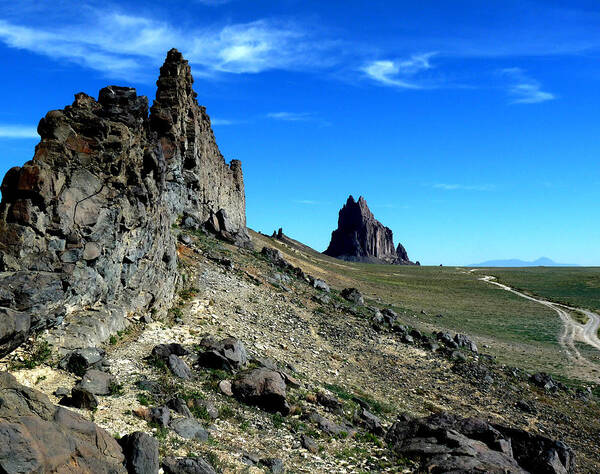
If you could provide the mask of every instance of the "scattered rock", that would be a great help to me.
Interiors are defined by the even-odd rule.
[[[451,335],[447,332],[439,332],[436,334],[436,338],[447,347],[451,349],[456,349],[458,348],[458,344],[452,339]]]
[[[459,347],[463,347],[468,349],[475,353],[478,353],[478,349],[476,344],[474,342],[469,336],[462,334],[456,334],[454,338],[454,340],[458,346]]]
[[[159,470],[159,444],[157,440],[151,436],[143,432],[134,432],[122,437],[119,441],[125,456],[127,470],[129,474],[157,474]]]
[[[317,454],[319,452],[319,448],[316,442],[310,437],[302,433],[301,438],[301,445],[311,453],[313,454]]]
[[[71,391],[71,395],[70,399],[63,399],[65,402],[60,404],[67,404],[68,406],[72,406],[76,408],[91,410],[95,410],[98,406],[98,401],[94,394],[88,390],[84,388],[75,386]]]
[[[331,300],[330,296],[323,294],[320,293],[312,296],[313,301],[314,301],[323,305],[327,305],[330,304]]]
[[[357,305],[362,306],[364,305],[364,299],[361,293],[355,288],[346,288],[342,290],[341,295],[343,298]]]
[[[259,464],[267,468],[270,473],[277,474],[281,474],[284,472],[284,468],[283,461],[278,458],[267,458],[259,460]]]
[[[431,472],[499,472],[524,473],[528,471],[534,472],[561,473],[574,472],[574,454],[565,444],[519,430],[492,425],[483,420],[472,418],[465,419],[446,413],[442,413],[421,419],[412,419],[403,415],[392,426],[386,436],[386,440],[398,456],[421,459],[423,470]]]
[[[94,347],[87,347],[89,348],[78,349],[69,353],[60,360],[59,367],[72,373],[79,376],[83,376],[88,369],[101,369],[104,363],[105,351]]]
[[[216,474],[212,466],[207,462],[201,458],[197,457],[191,458],[180,458],[168,457],[163,460],[162,465],[165,474]]]
[[[369,432],[377,436],[383,436],[384,432],[380,419],[365,408],[362,408],[359,412],[359,420],[365,427]]]
[[[529,414],[535,414],[538,412],[537,411],[533,403],[525,401],[526,400],[518,400],[515,407],[522,411]]]
[[[81,380],[77,385],[77,387],[90,392],[95,395],[109,395],[111,392],[111,386],[116,382],[113,376],[104,372],[94,369],[89,369],[84,375]]]
[[[149,421],[163,428],[168,426],[171,418],[170,411],[168,407],[154,407],[149,409]]]
[[[237,379],[232,383],[232,391],[234,396],[240,401],[244,403],[257,406],[271,412],[279,412],[284,416],[288,414],[290,410],[286,397],[286,387],[284,379],[279,372],[263,368],[260,368],[241,373]]]
[[[389,325],[391,326],[395,323],[398,318],[398,316],[396,312],[388,308],[381,309],[381,313],[383,317],[384,323]]]
[[[178,237],[178,240],[182,243],[189,246],[190,245],[193,243],[192,239],[189,234],[184,233],[180,233]]]
[[[68,388],[64,387],[58,387],[53,393],[53,395],[59,398],[66,397],[68,397],[70,393],[70,391]]]
[[[183,399],[179,398],[171,398],[166,404],[167,407],[179,414],[186,417],[193,417],[188,405]]]
[[[201,341],[200,345],[205,349],[204,352],[199,353],[197,362],[200,366],[208,368],[224,370],[237,370],[242,368],[248,363],[248,357],[243,343],[237,339],[230,337],[217,342],[211,338],[205,338]]]
[[[530,377],[530,380],[534,385],[550,392],[556,392],[558,388],[557,384],[550,375],[545,373],[542,372],[534,374]]]
[[[336,436],[341,434],[345,432],[345,433],[349,434],[352,430],[350,427],[339,425],[329,419],[322,416],[316,412],[312,412],[308,414],[307,418],[314,423],[316,423],[321,430],[328,434]]]
[[[328,293],[330,293],[330,289],[328,285],[324,280],[318,279],[314,279],[312,283],[312,286],[318,290]]]
[[[151,355],[156,358],[160,359],[167,362],[171,355],[182,356],[188,355],[189,353],[181,344],[175,343],[171,343],[167,344],[160,344],[155,346],[152,350]]]
[[[176,376],[183,379],[187,380],[191,379],[192,375],[191,369],[189,367],[186,362],[176,355],[172,353],[167,360],[167,364],[172,373]]]
[[[321,405],[333,412],[340,413],[343,407],[342,402],[333,395],[322,392],[318,392],[316,396],[316,401]]]
[[[232,385],[231,381],[227,380],[223,380],[219,382],[219,388],[222,393],[227,396],[233,396]]]
[[[198,421],[193,418],[178,418],[171,421],[169,425],[177,434],[186,439],[195,439],[203,442],[208,440],[208,433]]]

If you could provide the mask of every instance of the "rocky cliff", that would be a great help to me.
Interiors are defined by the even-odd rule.
[[[178,280],[176,242],[170,228],[177,221],[188,227],[206,227],[226,239],[245,247],[250,241],[246,228],[244,186],[240,161],[233,161],[228,166],[219,151],[204,107],[198,106],[189,64],[177,50],[171,50],[161,68],[156,99],[148,115],[148,100],[131,88],[112,86],[102,89],[97,100],[83,93],[76,94],[74,103],[62,110],[51,111],[39,122],[38,131],[41,137],[33,158],[23,166],[9,170],[3,181],[0,213],[0,355],[21,344],[32,331],[61,326],[50,337],[58,346],[68,348],[95,345],[125,326],[128,314],[145,310],[163,311],[170,306]]]
[[[400,243],[395,250],[392,230],[380,223],[374,216],[370,210],[365,199],[361,196],[358,201],[354,200],[353,196],[349,196],[348,200],[339,213],[338,228],[332,232],[331,241],[324,254],[345,260],[369,263],[411,264],[406,251]]]

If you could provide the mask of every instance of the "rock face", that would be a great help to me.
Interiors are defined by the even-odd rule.
[[[423,472],[489,472],[516,473],[537,472],[563,474],[575,472],[575,459],[573,451],[564,443],[515,429],[489,424],[484,420],[473,418],[463,418],[447,413],[441,413],[420,419],[412,419],[403,415],[392,426],[386,436],[386,440],[396,454],[402,457],[418,457],[422,462]]]
[[[179,217],[186,226],[207,228],[234,243],[245,246],[250,242],[246,228],[244,186],[240,161],[227,165],[218,149],[205,108],[198,105],[189,65],[179,52],[171,49],[161,69],[156,99],[148,115],[148,100],[131,88],[112,86],[102,89],[97,100],[83,93],[76,94],[74,103],[62,110],[51,111],[39,122],[38,131],[41,137],[32,160],[8,171],[2,183],[0,210],[0,355],[7,353],[24,341],[30,332],[62,325],[50,338],[52,343],[69,349],[94,346],[125,326],[127,314],[152,308],[160,312],[170,306],[178,282],[176,241],[170,227]]]
[[[107,432],[81,416],[64,408],[54,406],[45,395],[40,392],[20,385],[13,376],[5,372],[0,372],[0,397],[2,401],[0,408],[0,472],[15,473],[50,472],[73,473],[77,472],[110,473],[127,473],[124,464],[125,459],[121,448],[115,439]]]
[[[394,248],[393,235],[392,230],[380,223],[373,215],[369,209],[365,199],[361,196],[357,202],[353,197],[349,196],[348,200],[339,213],[338,228],[332,232],[331,241],[324,254],[344,260],[369,263],[408,264],[412,264],[403,246],[399,244],[397,249]]]

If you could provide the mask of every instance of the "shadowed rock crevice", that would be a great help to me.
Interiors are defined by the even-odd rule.
[[[178,282],[176,242],[171,230],[172,224],[181,218],[186,226],[196,228],[205,227],[227,240],[241,246],[251,245],[246,228],[244,186],[240,161],[227,165],[217,146],[205,108],[198,105],[189,64],[178,51],[171,49],[161,70],[156,98],[149,114],[147,97],[138,96],[134,88],[111,86],[101,89],[97,100],[83,93],[76,94],[74,103],[62,110],[51,111],[39,122],[38,131],[41,137],[32,160],[8,171],[3,181],[0,209],[0,355],[20,345],[30,332],[61,326],[48,337],[63,349],[92,346],[104,341],[113,333],[124,328],[128,314],[153,308],[160,313],[170,306]]]

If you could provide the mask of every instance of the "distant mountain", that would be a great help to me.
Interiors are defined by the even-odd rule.
[[[526,267],[545,266],[566,267],[579,266],[576,264],[569,264],[557,263],[550,259],[545,257],[540,258],[531,262],[518,259],[496,260],[491,260],[476,264],[471,264],[467,266],[471,267]]]

